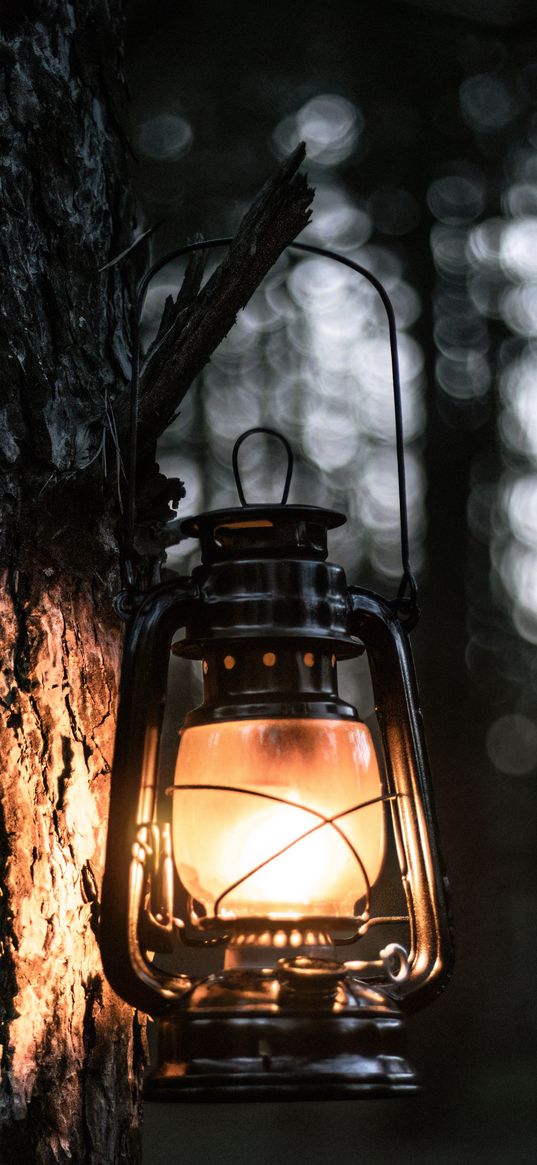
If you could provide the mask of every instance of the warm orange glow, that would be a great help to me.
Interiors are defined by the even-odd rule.
[[[210,785],[211,789],[185,789],[174,794],[173,825],[174,856],[181,880],[194,899],[203,904],[211,917],[218,899],[228,887],[243,877],[242,883],[224,897],[216,912],[223,918],[265,917],[290,920],[301,916],[350,916],[365,890],[364,878],[345,837],[357,849],[371,886],[379,875],[384,849],[384,808],[380,802],[341,817],[333,825],[321,822],[316,813],[332,817],[381,795],[381,783],[376,755],[369,730],[362,722],[327,719],[233,721],[188,728],[182,735],[174,785]],[[237,787],[241,793],[215,789],[216,785]],[[282,798],[296,803],[292,807],[269,798]],[[290,850],[273,857],[295,840]]]

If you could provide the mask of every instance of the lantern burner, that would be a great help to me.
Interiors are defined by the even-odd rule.
[[[244,929],[231,935],[226,946],[224,966],[225,970],[272,966],[275,960],[292,960],[298,957],[323,959],[332,958],[334,953],[334,946],[331,935],[316,928],[291,925],[283,929],[281,922],[277,930],[272,931],[266,927],[261,931],[253,929]]]

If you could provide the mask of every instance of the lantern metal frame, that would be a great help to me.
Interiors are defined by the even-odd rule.
[[[428,764],[409,636],[418,616],[416,583],[410,566],[401,395],[394,310],[386,290],[375,276],[346,256],[308,244],[292,243],[290,249],[336,260],[365,277],[378,290],[388,318],[393,381],[403,576],[393,602],[360,587],[347,587],[342,569],[325,562],[327,530],[346,519],[316,507],[286,505],[293,459],[287,440],[278,433],[290,456],[282,503],[258,507],[246,503],[238,469],[238,449],[250,431],[239,438],[233,450],[233,469],[242,506],[182,521],[179,536],[201,538],[202,564],[190,578],[166,582],[141,595],[136,590],[133,565],[141,315],[149,282],[165,264],[188,253],[231,244],[228,238],[186,244],[156,261],[140,282],[134,306],[129,481],[124,548],[124,590],[117,600],[117,612],[129,620],[123,660],[99,938],[106,976],[118,993],[135,1007],[161,1018],[161,1063],[150,1090],[157,1099],[268,1099],[307,1096],[344,1097],[414,1091],[417,1079],[404,1055],[402,1013],[426,1003],[443,985],[451,968],[451,930],[429,787]],[[166,788],[157,780],[171,641],[179,629],[186,629],[180,653],[195,658],[228,642],[262,642],[277,635],[287,642],[330,642],[339,659],[367,651],[385,761],[387,790],[382,799],[389,805],[407,915],[371,917],[365,908],[354,934],[336,938],[337,946],[353,942],[372,926],[405,920],[410,926],[410,950],[390,944],[375,965],[372,983],[356,976],[367,964],[286,958],[275,971],[228,971],[200,982],[159,969],[147,952],[172,951],[174,935],[184,933],[183,921],[174,918],[174,870]],[[214,532],[220,526],[235,527],[246,516],[246,544],[220,548]],[[187,941],[208,945],[224,942],[231,928],[213,926],[211,937],[187,935]],[[319,693],[301,692],[301,699],[319,698]],[[321,815],[319,826],[337,823]],[[316,919],[319,929],[330,920]]]

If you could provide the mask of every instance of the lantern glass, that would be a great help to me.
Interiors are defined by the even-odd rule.
[[[257,918],[279,921],[321,917],[351,918],[380,873],[385,849],[384,809],[378,761],[369,728],[357,719],[250,719],[208,723],[184,729],[181,738],[174,783],[173,836],[174,856],[180,879],[194,901],[202,906],[208,918],[227,920]]]

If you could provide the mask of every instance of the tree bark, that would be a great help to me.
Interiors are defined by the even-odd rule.
[[[2,1087],[2,1162],[26,1161],[41,1165],[68,1162],[108,1163],[140,1161],[140,1075],[144,1060],[141,1028],[131,1009],[119,1001],[103,979],[95,936],[98,919],[97,896],[103,850],[120,647],[118,628],[104,622],[91,583],[37,574],[32,578],[10,578],[2,604],[3,700],[8,709],[2,734],[2,857],[5,864],[2,985],[4,1032]]]
[[[0,312],[0,555],[2,583],[0,594],[0,956],[0,1158],[3,1165],[133,1165],[140,1161],[141,1078],[144,1061],[144,1022],[113,994],[103,978],[96,937],[122,635],[110,601],[120,588],[118,547],[130,359],[128,354],[132,280],[111,259],[129,246],[134,216],[127,144],[123,133],[122,0],[17,0],[5,8],[0,59],[5,98],[0,169],[3,233],[2,256],[7,277]],[[181,496],[181,484],[162,479],[154,460],[155,442],[188,386],[278,255],[307,221],[312,193],[297,170],[304,153],[299,149],[266,186],[241,225],[235,245],[204,289],[189,278],[189,292],[163,314],[164,341],[147,361],[141,401],[144,496],[139,509],[149,530],[160,529],[169,515],[169,500]],[[168,538],[164,536],[142,544],[137,563],[148,576]]]
[[[95,934],[120,655],[120,633],[108,599],[117,587],[116,497],[104,484],[100,451],[106,441],[109,463],[113,456],[111,402],[127,381],[129,287],[114,269],[99,277],[98,268],[130,241],[133,208],[127,146],[120,125],[122,95],[122,6],[119,0],[22,2],[3,9],[2,73],[6,115],[2,124],[2,197],[4,289],[2,307],[0,446],[2,466],[0,504],[3,583],[0,600],[1,686],[0,767],[0,935],[2,954],[0,977],[0,1157],[4,1165],[22,1160],[30,1165],[113,1165],[140,1161],[141,1075],[144,1061],[143,1032],[136,1015],[115,997],[103,979]]]

